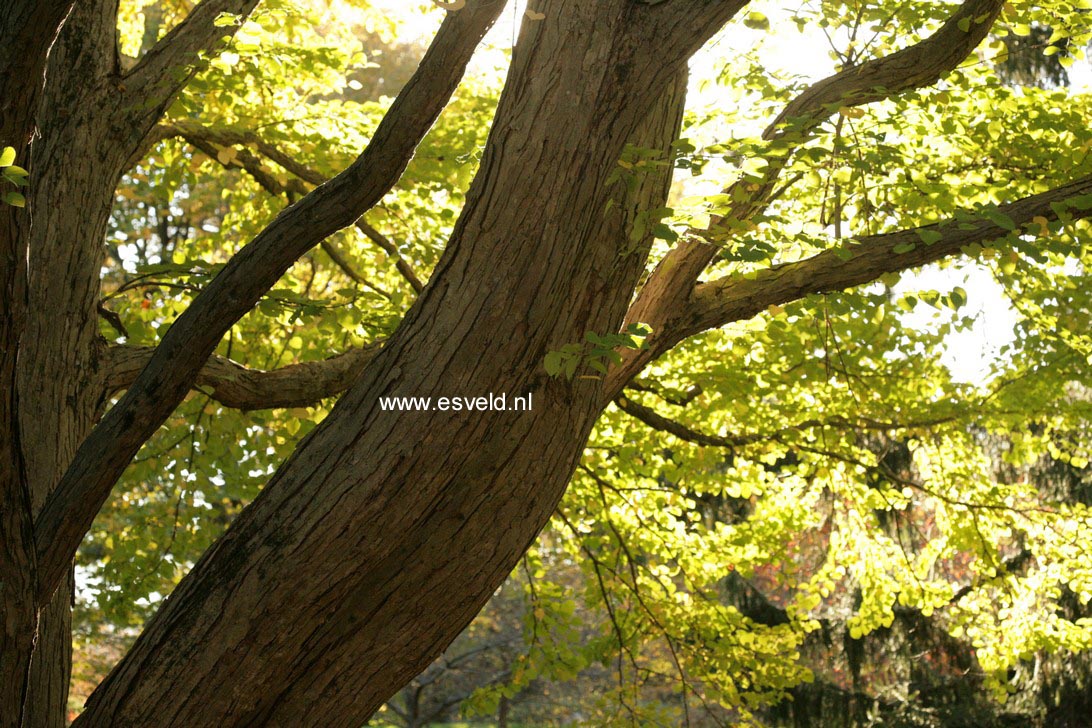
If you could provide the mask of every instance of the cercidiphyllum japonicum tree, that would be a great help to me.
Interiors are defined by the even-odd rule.
[[[1066,90],[1004,89],[990,72],[1004,34],[1047,24],[1075,57],[1090,32],[1082,3],[812,3],[792,18],[828,30],[840,54],[829,78],[808,84],[777,79],[755,51],[738,50],[722,67],[723,104],[686,122],[724,125],[714,142],[680,141],[686,62],[714,34],[775,36],[764,8],[735,0],[536,1],[523,21],[497,105],[486,82],[468,83],[428,137],[501,3],[454,2],[414,75],[391,104],[342,101],[333,93],[361,62],[351,39],[288,3],[221,0],[139,7],[149,33],[116,41],[135,5],[58,2],[4,4],[0,137],[14,151],[3,214],[2,481],[4,634],[0,712],[5,725],[59,725],[67,692],[71,562],[104,502],[115,496],[88,545],[136,562],[126,583],[155,599],[189,570],[76,720],[79,725],[357,725],[422,669],[462,630],[519,560],[576,478],[555,529],[601,591],[602,636],[582,650],[551,649],[574,608],[543,586],[531,615],[532,650],[509,690],[543,669],[561,677],[591,660],[617,655],[617,720],[697,720],[700,711],[732,710],[738,720],[810,677],[797,648],[831,611],[850,609],[851,639],[892,624],[894,607],[915,610],[973,646],[986,684],[1003,694],[1007,669],[1033,653],[1085,647],[1088,625],[1053,608],[1067,593],[1088,602],[1085,504],[1041,497],[1033,482],[997,479],[980,432],[1003,436],[1014,464],[1050,455],[1084,468],[1088,363],[1088,97]],[[952,382],[932,351],[942,335],[905,329],[896,310],[923,302],[962,308],[966,292],[891,293],[898,271],[955,259],[992,271],[1021,315],[1017,336],[982,388]],[[533,392],[531,413],[384,412],[379,397]],[[155,221],[139,272],[107,264],[107,232],[141,234],[135,218]],[[771,593],[786,618],[759,622],[731,602],[730,573]],[[667,199],[673,168],[719,177],[721,192],[690,201]],[[913,467],[893,472],[870,445],[876,432],[908,445]],[[646,706],[641,683],[667,668],[681,697]],[[626,436],[635,421],[667,432],[667,443]],[[322,422],[308,406],[344,392]],[[219,522],[233,525],[189,568]],[[639,349],[616,331],[650,331]],[[697,504],[734,502],[727,516]],[[106,528],[129,517],[135,530]]]

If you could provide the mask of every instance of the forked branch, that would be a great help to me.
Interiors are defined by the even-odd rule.
[[[714,258],[725,233],[720,227],[724,219],[748,220],[767,206],[781,172],[791,157],[792,150],[812,136],[817,128],[840,108],[857,106],[884,99],[909,90],[930,85],[958,66],[985,37],[1003,7],[1002,0],[966,0],[934,34],[914,45],[886,56],[844,70],[814,84],[791,101],[765,130],[762,137],[771,144],[771,152],[759,183],[750,178],[724,191],[734,201],[727,215],[714,218],[705,230],[691,230],[681,243],[669,252],[657,267],[632,306],[626,321],[649,323],[666,338],[675,337],[663,327],[683,310],[699,277]]]
[[[35,540],[40,566],[40,601],[46,601],[57,587],[83,537],[119,477],[138,450],[184,398],[225,332],[250,310],[300,256],[337,230],[347,227],[391,189],[401,175],[421,138],[425,135],[453,93],[474,50],[503,7],[503,0],[480,0],[456,13],[449,13],[419,67],[380,124],[367,148],[347,169],[282,212],[268,227],[236,254],[169,329],[149,361],[126,392],[83,443],[35,522]]]
[[[197,70],[195,65],[200,53],[213,51],[223,39],[234,35],[242,21],[254,10],[259,0],[202,0],[184,19],[153,46],[123,78],[123,87],[128,103],[117,104],[125,113],[141,115],[151,114],[158,119],[161,108],[181,90]],[[225,14],[235,16],[237,21],[222,25],[216,21]]]

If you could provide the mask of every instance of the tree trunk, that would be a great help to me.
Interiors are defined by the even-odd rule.
[[[25,399],[19,392],[19,368],[23,367],[22,347],[28,336],[28,251],[36,202],[31,195],[25,209],[0,203],[0,500],[3,504],[0,532],[0,726],[63,726],[70,656],[68,596],[71,592],[71,580],[66,580],[52,606],[40,615],[35,593],[32,525],[37,498],[32,467],[26,460],[28,444],[34,449],[33,434],[21,430],[20,410]],[[21,2],[12,0],[0,8],[0,64],[5,76],[0,82],[0,147],[13,146],[17,163],[34,171],[38,168],[28,156],[49,53],[55,37],[73,3],[61,1]]]
[[[629,240],[635,212],[663,205],[670,179],[669,165],[642,174],[635,186],[606,184],[627,140],[666,152],[680,125],[685,82],[679,73],[685,54],[668,63],[630,33],[629,1],[559,4],[556,13],[523,33],[478,174],[450,242],[429,284],[400,327],[362,377],[169,598],[130,652],[93,695],[77,726],[304,725],[357,726],[443,650],[490,597],[546,522],[561,497],[603,403],[599,379],[552,379],[542,372],[544,355],[593,331],[601,334],[618,330],[652,240]],[[531,412],[385,412],[378,401],[385,396],[478,396],[490,393],[533,396]]]
[[[111,96],[110,77],[115,60],[113,45],[116,4],[96,2],[75,8],[51,49],[47,66],[26,78],[38,80],[30,103],[36,139],[27,149],[30,174],[26,210],[13,214],[20,223],[12,238],[28,264],[19,272],[23,293],[10,299],[24,307],[14,320],[4,310],[3,321],[19,320],[18,363],[2,390],[15,402],[14,420],[5,421],[4,433],[17,433],[13,463],[17,463],[27,510],[33,519],[94,423],[101,389],[98,372],[99,346],[97,308],[104,241],[116,186],[127,165],[131,141],[116,138],[118,131],[103,113],[101,99]],[[69,572],[47,605],[35,604],[32,587],[27,591],[3,589],[5,614],[16,599],[32,618],[22,635],[33,639],[33,653],[19,656],[25,678],[21,709],[8,711],[9,703],[0,701],[0,725],[49,728],[65,726],[71,663],[71,606],[75,583]],[[2,650],[5,662],[12,654],[5,643]],[[34,568],[29,564],[23,574],[33,576]]]

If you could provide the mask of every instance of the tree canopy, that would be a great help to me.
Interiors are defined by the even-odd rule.
[[[37,605],[49,603],[75,554],[73,715],[159,610],[149,632],[104,685],[78,725],[104,725],[114,708],[131,721],[156,677],[184,670],[185,659],[153,656],[210,613],[231,579],[263,574],[282,558],[282,541],[242,546],[265,512],[285,545],[319,531],[300,502],[320,502],[334,427],[362,448],[362,433],[382,426],[348,393],[338,408],[357,425],[321,425],[345,391],[478,397],[485,379],[442,345],[447,336],[509,373],[553,415],[553,427],[524,429],[514,411],[465,422],[463,440],[444,439],[435,413],[382,412],[415,443],[375,450],[399,490],[418,488],[417,472],[400,464],[430,460],[456,484],[430,491],[425,473],[425,512],[479,513],[510,541],[485,537],[465,559],[515,569],[482,612],[442,586],[416,588],[416,600],[455,613],[445,631],[460,639],[398,695],[379,695],[378,726],[466,718],[567,725],[1002,725],[1005,720],[1070,720],[1088,709],[1092,666],[1092,85],[1084,50],[1092,39],[1092,2],[603,2],[617,44],[603,56],[581,25],[597,11],[548,0],[503,9],[489,0],[408,4],[362,0],[123,0],[111,16],[116,28],[118,106],[140,121],[132,149],[71,149],[81,174],[117,167],[100,246],[91,323],[97,365],[86,427],[33,501]],[[0,140],[5,215],[86,214],[35,199],[40,147],[55,126],[38,122],[44,141]],[[350,582],[351,568],[253,582],[252,615]],[[492,478],[519,455],[492,456],[509,435],[531,454],[512,505],[458,501],[457,486]],[[311,682],[356,674],[293,643],[280,643],[274,618],[261,655],[282,654],[302,692]],[[325,503],[340,538],[373,507],[376,521],[397,512],[385,491],[348,486]],[[580,99],[601,99],[633,128],[594,118],[577,149],[564,90],[586,64]],[[414,391],[394,357],[417,355],[462,391]],[[565,268],[584,252],[534,248],[536,232],[510,220],[541,220],[542,239],[610,243],[584,268]],[[405,628],[409,657],[400,686],[452,640]],[[367,540],[386,570],[402,515]],[[371,483],[373,465],[356,455],[338,461],[347,482]],[[556,293],[570,319],[507,303]],[[560,503],[535,500],[537,474],[567,483]],[[254,703],[233,724],[276,724],[276,707]],[[373,624],[329,607],[329,625],[366,634]],[[533,444],[555,431],[571,439],[572,457]],[[442,297],[472,288],[478,308],[446,309]],[[540,533],[512,513],[539,509],[550,519]],[[50,63],[79,57],[64,33]],[[163,725],[198,715],[195,698]],[[47,83],[42,109],[63,107]]]

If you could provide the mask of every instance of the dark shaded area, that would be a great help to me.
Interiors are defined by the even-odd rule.
[[[1005,60],[995,66],[996,71],[1004,83],[1014,86],[1035,86],[1043,88],[1055,88],[1069,85],[1069,78],[1067,70],[1061,63],[1061,59],[1066,57],[1069,43],[1067,38],[1054,43],[1062,50],[1052,55],[1046,55],[1045,51],[1052,44],[1048,42],[1054,31],[1049,27],[1036,25],[1031,27],[1029,34],[1025,36],[1009,35],[1003,39],[1008,49],[1008,54]]]

